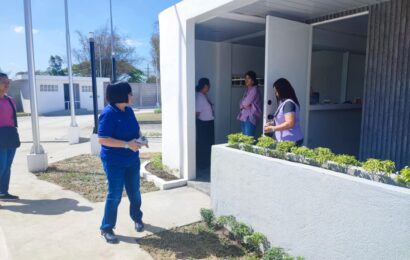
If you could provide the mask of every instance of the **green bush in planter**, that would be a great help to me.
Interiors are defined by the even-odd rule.
[[[303,146],[301,147],[292,147],[291,150],[292,153],[303,156],[307,158],[312,158],[316,155],[315,154],[313,150]]]
[[[346,155],[342,154],[344,155],[337,155],[332,158],[332,162],[333,161],[341,165],[346,166],[350,165],[353,166],[360,166],[360,162],[357,160],[355,156]]]
[[[292,148],[293,147],[295,147],[295,142],[288,141],[284,141],[282,142],[278,142],[276,146],[276,150],[280,151],[281,152],[285,153],[289,152]]]
[[[398,177],[398,181],[403,184],[406,185],[410,185],[410,168],[407,166],[400,171],[400,175]]]
[[[249,145],[253,145],[255,141],[256,140],[252,137],[244,135],[241,133],[236,133],[228,135],[228,144],[231,145],[239,144],[241,143]]]
[[[256,252],[259,254],[261,254],[263,248],[263,251],[267,250],[269,246],[269,243],[265,235],[259,232],[256,232],[251,235],[247,236],[244,237],[244,242],[247,248],[252,251]],[[261,247],[262,245],[262,249]]]
[[[370,158],[361,166],[367,171],[373,173],[381,172],[386,174],[388,175],[396,171],[394,162],[389,160],[380,160],[372,158]]]
[[[282,248],[274,247],[266,251],[265,256],[264,254],[263,260],[302,260],[305,258],[301,257],[293,257],[286,253]]]
[[[164,166],[162,162],[162,154],[160,153],[156,153],[152,156],[151,161],[151,163],[154,168],[160,170],[164,170]]]
[[[217,218],[215,222],[216,224],[217,225],[221,227],[226,225],[227,226],[233,226],[233,225],[236,221],[235,217],[233,216],[221,216]]]
[[[335,155],[334,154],[329,148],[318,147],[318,148],[313,149],[313,151],[315,154],[313,158],[311,158],[317,161],[317,162],[321,164],[325,163],[325,162],[333,159]]]
[[[214,226],[215,216],[212,210],[210,209],[201,208],[200,211],[201,217],[202,219],[206,224],[209,228],[213,228]]]
[[[277,144],[277,141],[270,137],[266,136],[262,136],[258,138],[258,143],[257,141],[256,146],[263,148],[269,148],[274,149],[276,144]]]
[[[242,242],[246,236],[250,236],[253,232],[251,228],[247,225],[243,223],[234,221],[236,222],[232,223],[231,222],[230,229],[231,227],[231,232],[235,239]]]

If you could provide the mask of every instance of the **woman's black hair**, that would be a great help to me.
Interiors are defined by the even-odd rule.
[[[288,80],[284,78],[280,78],[274,82],[273,86],[276,90],[278,93],[279,98],[278,96],[277,99],[279,104],[279,101],[283,101],[287,99],[291,99],[292,100],[300,107],[299,101],[298,100],[294,89]]]
[[[112,83],[107,86],[106,93],[106,98],[108,102],[108,103],[112,104],[121,103],[128,103],[128,97],[131,92],[132,94],[132,89],[129,83],[127,82],[119,82],[115,83]]]
[[[210,82],[208,78],[201,78],[198,82],[198,84],[196,86],[196,92],[198,92],[202,91],[202,89],[206,86],[210,87]]]
[[[0,72],[0,78],[8,78],[8,75],[4,73]]]
[[[254,84],[254,85],[258,85],[257,76],[255,72],[253,71],[249,71],[245,74],[245,78],[247,76],[251,78],[253,80]]]

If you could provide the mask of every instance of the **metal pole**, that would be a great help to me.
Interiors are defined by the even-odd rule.
[[[98,127],[98,111],[97,94],[96,73],[95,55],[94,36],[90,31],[89,36],[91,64],[92,87],[93,97],[94,126],[93,133],[97,135]]]
[[[66,38],[67,58],[68,67],[69,87],[70,104],[71,118],[71,127],[78,127],[75,116],[74,88],[73,84],[72,67],[71,51],[70,34],[69,28],[68,7],[68,2],[69,1],[65,0],[65,13],[66,33]]]
[[[116,62],[114,48],[114,34],[113,27],[112,10],[112,1],[110,0],[110,14],[111,32],[111,48],[112,66],[112,82],[116,82]]]
[[[99,76],[102,77],[102,57],[101,46],[101,42],[100,40],[99,49],[99,69],[100,71]]]
[[[31,109],[32,132],[33,136],[33,145],[31,153],[34,154],[44,154],[44,150],[42,148],[40,144],[40,134],[38,120],[37,94],[36,91],[35,68],[34,49],[33,42],[32,23],[31,0],[24,0],[24,11],[25,25],[26,47],[27,53],[28,75],[29,85],[31,97],[31,103],[30,101]]]
[[[155,66],[156,82],[156,107],[158,108],[160,107],[159,102],[159,88],[158,71],[157,66]]]

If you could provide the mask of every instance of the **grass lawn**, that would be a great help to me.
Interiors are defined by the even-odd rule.
[[[162,114],[158,113],[135,113],[137,118],[138,122],[161,122],[162,120]]]
[[[107,190],[106,178],[100,158],[92,155],[81,155],[64,160],[50,165],[46,172],[35,174],[38,178],[61,186],[66,189],[76,192],[93,202],[104,202]],[[141,193],[145,193],[159,190],[152,182],[148,182],[142,179],[141,180]],[[148,154],[141,154],[141,162],[148,159],[151,156]]]
[[[229,259],[259,259],[256,255],[248,252],[239,244],[229,239],[221,232],[211,230],[202,222],[172,229],[167,231],[163,231],[159,233],[139,239],[138,242],[142,249],[148,252],[155,259]]]

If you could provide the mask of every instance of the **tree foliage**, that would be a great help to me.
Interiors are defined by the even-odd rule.
[[[62,76],[67,75],[66,69],[64,69],[62,68],[63,60],[60,56],[56,55],[55,56],[51,55],[49,59],[49,66],[47,69],[47,71],[49,75],[58,76]]]
[[[152,64],[158,73],[159,75],[160,69],[160,46],[159,29],[159,25],[158,20],[154,25],[154,31],[152,35],[150,40],[151,50],[151,54]]]

